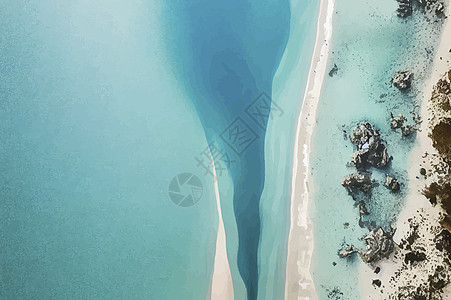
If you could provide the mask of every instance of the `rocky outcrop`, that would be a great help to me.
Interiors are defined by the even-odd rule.
[[[413,73],[409,71],[398,71],[394,76],[392,80],[392,82],[397,89],[403,90],[407,89],[411,87],[411,83],[413,75]]]
[[[406,137],[410,135],[415,132],[416,132],[417,128],[415,126],[409,125],[404,125],[407,120],[408,119],[401,114],[397,115],[399,116],[394,116],[391,112],[390,125],[391,129],[399,129],[400,127],[403,136]]]
[[[352,246],[346,246],[339,250],[338,254],[340,258],[351,257],[353,256],[353,254],[358,252],[358,250],[354,248],[354,246],[350,245]]]
[[[397,129],[402,127],[407,120],[402,114],[397,115],[399,116],[394,116],[392,113],[391,116],[390,127],[393,129]]]
[[[398,17],[405,18],[412,15],[413,9],[417,8],[425,12],[434,14],[439,17],[444,17],[444,4],[442,1],[434,0],[397,0],[398,6],[397,13]]]
[[[359,192],[370,193],[372,188],[371,174],[366,172],[357,172],[346,176],[342,179],[342,186],[345,187],[349,194],[353,195]]]
[[[444,8],[444,3],[442,2],[436,2],[435,7],[433,9],[436,15],[439,16],[443,16],[444,14],[445,6]]]
[[[451,165],[451,70],[443,75],[434,87],[432,96],[429,102],[430,118],[430,124],[431,132],[429,135],[432,140],[433,144],[443,159]]]
[[[451,163],[451,118],[443,118],[438,124],[433,127],[432,131],[431,136],[433,143],[433,145],[437,150],[444,160]]]
[[[398,191],[400,189],[400,185],[397,179],[386,174],[386,181],[384,185],[388,188],[393,191]]]
[[[444,6],[444,2],[436,0],[417,0],[421,7],[423,7],[425,11],[432,13],[439,17],[441,17],[444,15],[444,11],[445,7]]]
[[[368,215],[370,214],[368,210],[367,211],[366,203],[363,201],[359,201],[358,205],[359,207],[359,212],[360,216],[364,215]]]
[[[379,131],[374,129],[373,125],[368,122],[360,122],[350,134],[350,140],[357,148],[356,152],[351,157],[351,162],[359,169],[366,169],[371,166],[379,168],[386,167],[389,161],[387,150],[385,145],[380,137]]]
[[[397,0],[398,2],[398,6],[397,13],[398,17],[404,18],[410,16],[412,13],[412,1],[410,0]]]
[[[359,252],[360,255],[363,261],[370,264],[374,264],[384,258],[388,258],[393,251],[394,250],[393,235],[391,232],[385,232],[382,228],[378,227],[380,228],[372,230],[369,234],[364,237],[364,241],[366,242],[367,246],[365,250]]]

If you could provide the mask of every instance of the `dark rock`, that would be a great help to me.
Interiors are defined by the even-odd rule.
[[[451,259],[451,233],[447,230],[443,229],[439,234],[438,233],[434,239],[435,244],[436,242],[436,246],[437,250],[445,252],[450,259]]]
[[[327,293],[327,298],[330,299],[338,300],[343,299],[343,292],[338,288],[340,287],[335,287],[331,290],[329,289],[325,289]]]
[[[425,168],[421,168],[420,170],[420,174],[424,176],[426,175],[426,169]]]
[[[355,247],[351,245],[352,246],[346,246],[341,249],[340,249],[338,253],[340,258],[351,257],[353,254],[358,252],[357,249],[353,248]]]
[[[438,16],[443,16],[444,14],[444,3],[442,2],[436,2],[434,9],[435,14]]]
[[[439,201],[442,206],[447,214],[451,215],[451,183],[448,182],[444,183],[433,182],[429,186],[424,188],[422,192],[425,197],[432,203],[430,204],[436,205]]]
[[[372,281],[372,284],[378,286],[376,287],[380,287],[382,283],[381,282],[379,279],[376,279]]]
[[[366,207],[366,203],[364,201],[360,201],[359,204],[359,210],[360,216],[364,215],[368,215],[370,214],[367,209]]]
[[[333,262],[332,265],[335,266],[338,264],[335,262]]]
[[[393,129],[397,129],[402,127],[405,121],[407,121],[407,119],[401,114],[400,114],[397,116],[393,116],[393,114],[391,114],[391,118],[390,127]]]
[[[384,258],[388,258],[393,251],[394,250],[393,235],[391,232],[386,232],[380,227],[377,229],[373,229],[369,234],[364,237],[364,241],[365,241],[367,245],[366,249],[359,253],[363,261],[367,263],[371,264],[375,263]]]
[[[371,174],[367,172],[358,172],[350,174],[344,177],[342,181],[342,186],[345,187],[349,194],[354,194],[360,191],[361,191],[367,194],[371,191],[372,187]]]
[[[410,125],[406,125],[401,127],[402,135],[406,137],[410,135],[415,132],[416,132],[416,128],[415,127]]]
[[[412,7],[411,0],[398,0],[398,4],[397,15],[402,18],[404,18],[410,16],[412,13]]]
[[[378,274],[380,271],[381,270],[380,267],[376,267],[374,271],[375,274]]]
[[[392,177],[387,174],[386,175],[386,181],[384,185],[388,188],[393,191],[396,191],[400,189],[400,186],[396,178]]]
[[[332,77],[338,72],[338,67],[335,63],[333,67],[329,72],[329,76]]]
[[[438,92],[444,94],[449,94],[451,91],[451,84],[445,79],[440,79],[437,83],[435,87]],[[449,103],[444,103],[441,105],[444,110],[449,110]]]
[[[442,289],[447,285],[449,284],[449,276],[446,272],[442,266],[437,266],[437,267],[433,275],[429,275],[428,279],[430,284],[431,289],[434,291],[438,291]]]
[[[392,80],[393,83],[395,87],[401,90],[404,90],[410,88],[413,75],[410,71],[398,71],[394,76]]]
[[[418,252],[410,252],[405,255],[404,262],[407,264],[413,264],[413,263],[422,261],[426,260],[426,256],[424,253]]]
[[[441,156],[443,157],[445,161],[449,161],[451,164],[451,118],[445,118],[439,122],[432,130],[431,138],[432,138],[434,148],[436,148]]]
[[[350,140],[357,148],[356,152],[351,157],[351,162],[359,169],[365,169],[371,166],[379,168],[386,167],[389,161],[389,156],[385,145],[380,137],[379,131],[374,129],[374,127],[368,122],[360,122],[350,134]]]
[[[424,8],[427,4],[427,0],[416,0],[416,1],[419,6]]]

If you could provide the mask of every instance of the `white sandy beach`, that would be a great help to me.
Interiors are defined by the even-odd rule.
[[[216,199],[218,216],[219,220],[218,225],[218,229],[216,245],[214,267],[210,285],[209,295],[207,296],[207,300],[233,300],[234,298],[233,282],[232,281],[230,268],[227,255],[226,240],[225,230],[222,215],[218,184],[215,167],[213,161],[213,167],[215,190]]]
[[[326,70],[332,32],[332,19],[334,8],[334,0],[321,0],[317,29],[316,40],[306,88],[298,121],[294,153],[294,159],[292,181],[291,218],[291,223],[288,244],[288,250],[285,291],[285,299],[318,299],[313,281],[310,268],[313,249],[313,226],[308,215],[309,192],[310,186],[310,171],[309,158],[311,146],[311,138],[316,122],[317,107]]]
[[[430,264],[439,264],[441,262],[434,260],[435,250],[435,243],[431,240],[435,237],[431,232],[431,226],[437,226],[440,209],[438,206],[432,207],[427,199],[419,192],[434,178],[430,175],[428,179],[418,178],[420,166],[428,169],[427,165],[422,164],[425,152],[431,154],[436,152],[432,145],[432,141],[428,136],[429,112],[427,108],[428,101],[431,97],[433,87],[439,79],[451,66],[451,23],[448,19],[445,23],[442,33],[441,42],[434,59],[434,64],[429,79],[425,82],[424,89],[424,97],[421,109],[421,118],[423,121],[420,130],[417,134],[416,142],[411,154],[409,172],[409,190],[404,207],[399,216],[396,225],[397,230],[394,239],[395,243],[399,244],[409,231],[409,218],[420,223],[419,229],[419,234],[421,236],[421,246],[427,249],[425,252],[431,257]],[[390,282],[390,280],[401,267],[403,262],[402,257],[394,255],[380,265],[381,270],[379,274],[375,274],[372,269],[365,264],[361,262],[360,273],[360,288],[362,299],[388,299],[390,294],[396,294],[396,290],[399,286],[416,285],[428,275],[424,272],[420,272],[419,268],[412,268],[407,271],[402,271],[395,281]],[[372,279],[380,279],[382,283],[382,288],[377,288],[372,285]],[[447,294],[443,295],[445,299],[451,299],[451,290]],[[447,11],[447,15],[449,18],[450,9],[448,0]],[[423,269],[432,268],[429,264]],[[379,291],[384,290],[383,294]]]

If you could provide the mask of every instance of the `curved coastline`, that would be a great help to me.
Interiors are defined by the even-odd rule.
[[[316,40],[308,77],[307,88],[303,97],[303,101],[297,124],[296,137],[294,148],[294,157],[292,181],[292,192],[290,213],[291,221],[288,245],[285,291],[285,299],[318,299],[310,270],[313,247],[313,225],[308,216],[309,192],[310,167],[309,160],[311,137],[315,126],[317,107],[326,70],[332,32],[332,20],[335,2],[331,0],[321,0],[317,29]],[[299,152],[302,147],[302,153]]]

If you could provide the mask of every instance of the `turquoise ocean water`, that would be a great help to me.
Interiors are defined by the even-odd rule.
[[[359,258],[348,260],[341,260],[336,253],[343,243],[352,244],[360,248],[364,246],[361,239],[369,230],[359,226],[359,211],[352,199],[341,185],[341,180],[345,175],[355,172],[355,168],[346,165],[355,150],[343,130],[349,133],[359,121],[370,121],[381,133],[382,138],[386,141],[389,155],[393,156],[393,160],[386,170],[373,170],[373,178],[380,184],[373,189],[371,200],[367,204],[370,215],[362,219],[373,227],[382,226],[388,230],[402,207],[408,184],[406,171],[410,163],[408,160],[415,136],[404,138],[399,131],[392,131],[389,126],[390,112],[397,116],[400,112],[409,119],[409,124],[413,124],[414,112],[419,110],[417,104],[422,98],[421,89],[428,74],[435,48],[439,39],[439,30],[441,22],[428,22],[426,17],[421,11],[415,11],[413,17],[402,20],[396,16],[397,2],[389,0],[381,1],[361,1],[346,0],[337,2],[334,13],[332,46],[329,58],[329,71],[336,63],[339,70],[334,77],[325,76],[318,112],[317,125],[313,139],[312,153],[313,201],[311,212],[314,224],[315,250],[313,260],[313,274],[320,299],[359,299],[358,274]],[[402,93],[392,86],[390,81],[395,72],[404,69],[413,71],[414,79],[411,91]],[[396,194],[390,193],[383,185],[386,173],[395,175],[402,184],[400,193]],[[349,223],[348,229],[343,223]]]
[[[208,295],[214,260],[218,219],[209,155],[214,157],[228,244],[227,252],[232,274],[236,299],[277,299],[283,296],[289,217],[294,134],[315,38],[318,3],[314,1],[176,1],[91,1],[64,2],[48,1],[3,1],[0,5],[0,234],[0,299],[205,299]],[[194,195],[196,205],[183,208],[170,200],[185,193]],[[247,136],[237,144],[232,129],[247,129]],[[198,178],[202,185],[185,184],[186,172]],[[268,104],[272,105],[274,117],[258,115]]]

